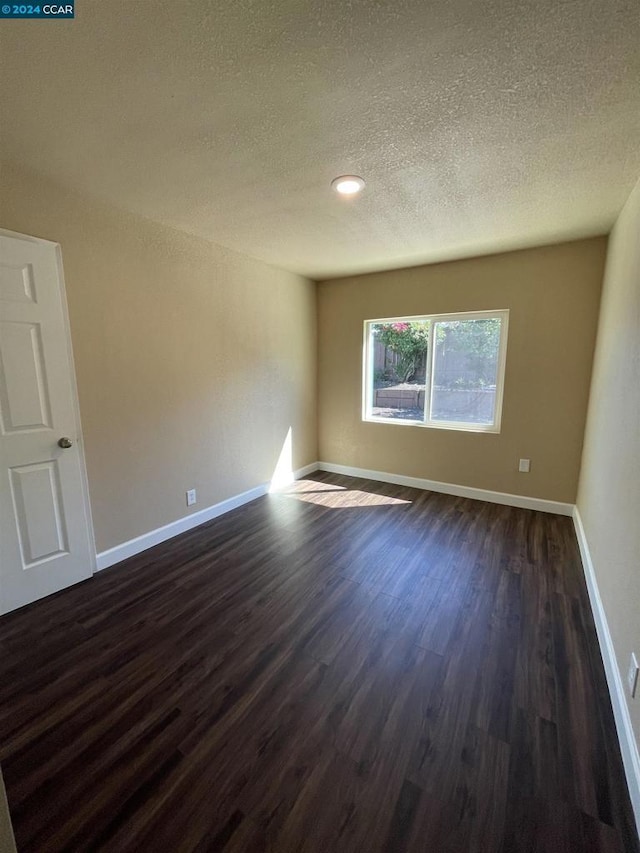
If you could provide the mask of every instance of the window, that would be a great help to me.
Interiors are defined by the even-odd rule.
[[[500,427],[507,336],[508,310],[447,315],[395,318],[365,321],[363,419],[369,421],[499,433]]]

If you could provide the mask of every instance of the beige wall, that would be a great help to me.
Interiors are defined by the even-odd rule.
[[[288,430],[292,428],[294,469],[316,460],[316,318],[315,285],[308,280],[61,189],[32,175],[5,166],[0,173],[0,227],[60,242],[62,247],[97,547],[101,551],[270,480]],[[197,488],[198,504],[186,510],[185,490]]]
[[[606,243],[606,237],[449,263],[328,281],[319,284],[319,452],[321,461],[497,491],[573,503],[576,495]],[[372,318],[510,308],[509,330],[502,429],[499,435],[361,422],[363,321]],[[518,474],[518,458],[531,458],[531,473]]]
[[[635,652],[640,662],[640,182],[629,199],[610,237],[578,497],[577,501],[614,647],[626,693],[626,675],[631,652]],[[640,745],[640,692],[634,700],[628,700],[636,741]]]

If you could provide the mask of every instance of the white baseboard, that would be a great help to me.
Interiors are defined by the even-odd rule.
[[[290,478],[279,479],[278,484],[266,483],[189,515],[97,554],[96,561],[96,571],[100,571],[232,510],[315,471],[320,470],[434,491],[496,503],[566,515],[572,515],[573,505],[540,499],[507,494],[406,476],[321,462],[313,462],[293,472]]]
[[[430,480],[347,466],[324,462],[319,462],[317,466],[319,470],[400,485],[483,501],[505,505],[541,511],[560,515],[571,516],[573,511],[573,504],[559,502],[532,497],[516,495]]]
[[[624,682],[619,669],[604,607],[600,594],[594,567],[579,511],[576,506],[572,515],[582,560],[586,583],[594,619],[614,714],[615,721],[631,802],[635,817],[637,830],[640,835],[640,756],[632,725],[626,698]]]
[[[264,483],[254,488],[220,502],[209,507],[189,515],[97,554],[96,559],[96,571],[101,571],[154,546],[163,542],[254,500],[266,494],[273,489],[270,483]],[[319,469],[318,464],[314,462],[292,473],[289,483]],[[287,484],[281,481],[280,486]]]

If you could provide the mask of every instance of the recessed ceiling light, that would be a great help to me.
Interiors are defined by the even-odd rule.
[[[358,193],[365,187],[365,181],[360,177],[352,175],[345,175],[335,178],[331,183],[332,188],[341,195],[353,195]]]

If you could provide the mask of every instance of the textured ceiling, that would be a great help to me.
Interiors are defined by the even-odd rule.
[[[314,278],[393,267],[549,242],[607,232],[640,173],[640,4],[635,0],[316,0],[215,0],[76,0],[76,21],[0,21],[0,123],[4,156],[65,184],[135,212]],[[361,197],[345,200],[329,191],[330,179],[345,172],[363,175],[368,185]]]

